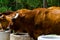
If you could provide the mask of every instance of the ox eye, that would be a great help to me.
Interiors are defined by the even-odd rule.
[[[0,18],[4,17],[2,16],[4,15],[0,15]]]
[[[1,17],[3,15],[1,14],[0,14]]]

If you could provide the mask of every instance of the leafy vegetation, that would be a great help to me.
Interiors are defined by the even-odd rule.
[[[5,7],[0,7],[0,12],[2,13],[7,11],[11,11],[13,9]]]
[[[43,7],[43,0],[0,0],[0,12],[4,12],[8,10],[13,10],[14,11],[18,9],[23,9],[24,8],[31,9],[39,7]],[[47,0],[47,4],[48,3],[47,7],[54,6],[60,6],[60,0]]]

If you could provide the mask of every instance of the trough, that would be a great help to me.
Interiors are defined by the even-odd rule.
[[[10,32],[0,32],[0,40],[10,40]]]
[[[60,35],[41,35],[43,36],[39,36],[38,39],[39,40],[60,40]]]
[[[22,33],[16,34],[12,33],[11,35],[10,33],[10,40],[31,40],[30,35],[29,37],[28,33]]]

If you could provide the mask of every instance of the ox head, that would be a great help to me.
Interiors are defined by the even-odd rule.
[[[8,23],[8,20],[6,20],[4,15],[2,14],[0,14],[0,29],[4,29],[5,30],[8,25],[9,21]]]
[[[15,14],[15,12],[14,12],[10,11],[12,12],[5,12],[1,14],[0,15],[0,28],[5,30],[5,29],[9,27],[7,26],[13,25],[12,19],[15,18],[16,19],[18,15],[19,14]]]

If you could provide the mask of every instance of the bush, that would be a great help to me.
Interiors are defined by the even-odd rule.
[[[0,13],[8,11],[11,11],[11,6],[10,8],[6,7],[1,7],[0,9]]]
[[[3,10],[11,8],[11,10],[15,11],[16,10],[24,8],[31,9],[39,7],[42,7],[43,5],[43,0],[0,0],[0,10],[2,9],[2,10],[5,9]],[[47,7],[54,6],[60,6],[60,0],[47,0],[48,4]],[[6,7],[8,8],[5,8]],[[1,12],[3,11],[0,11]]]

